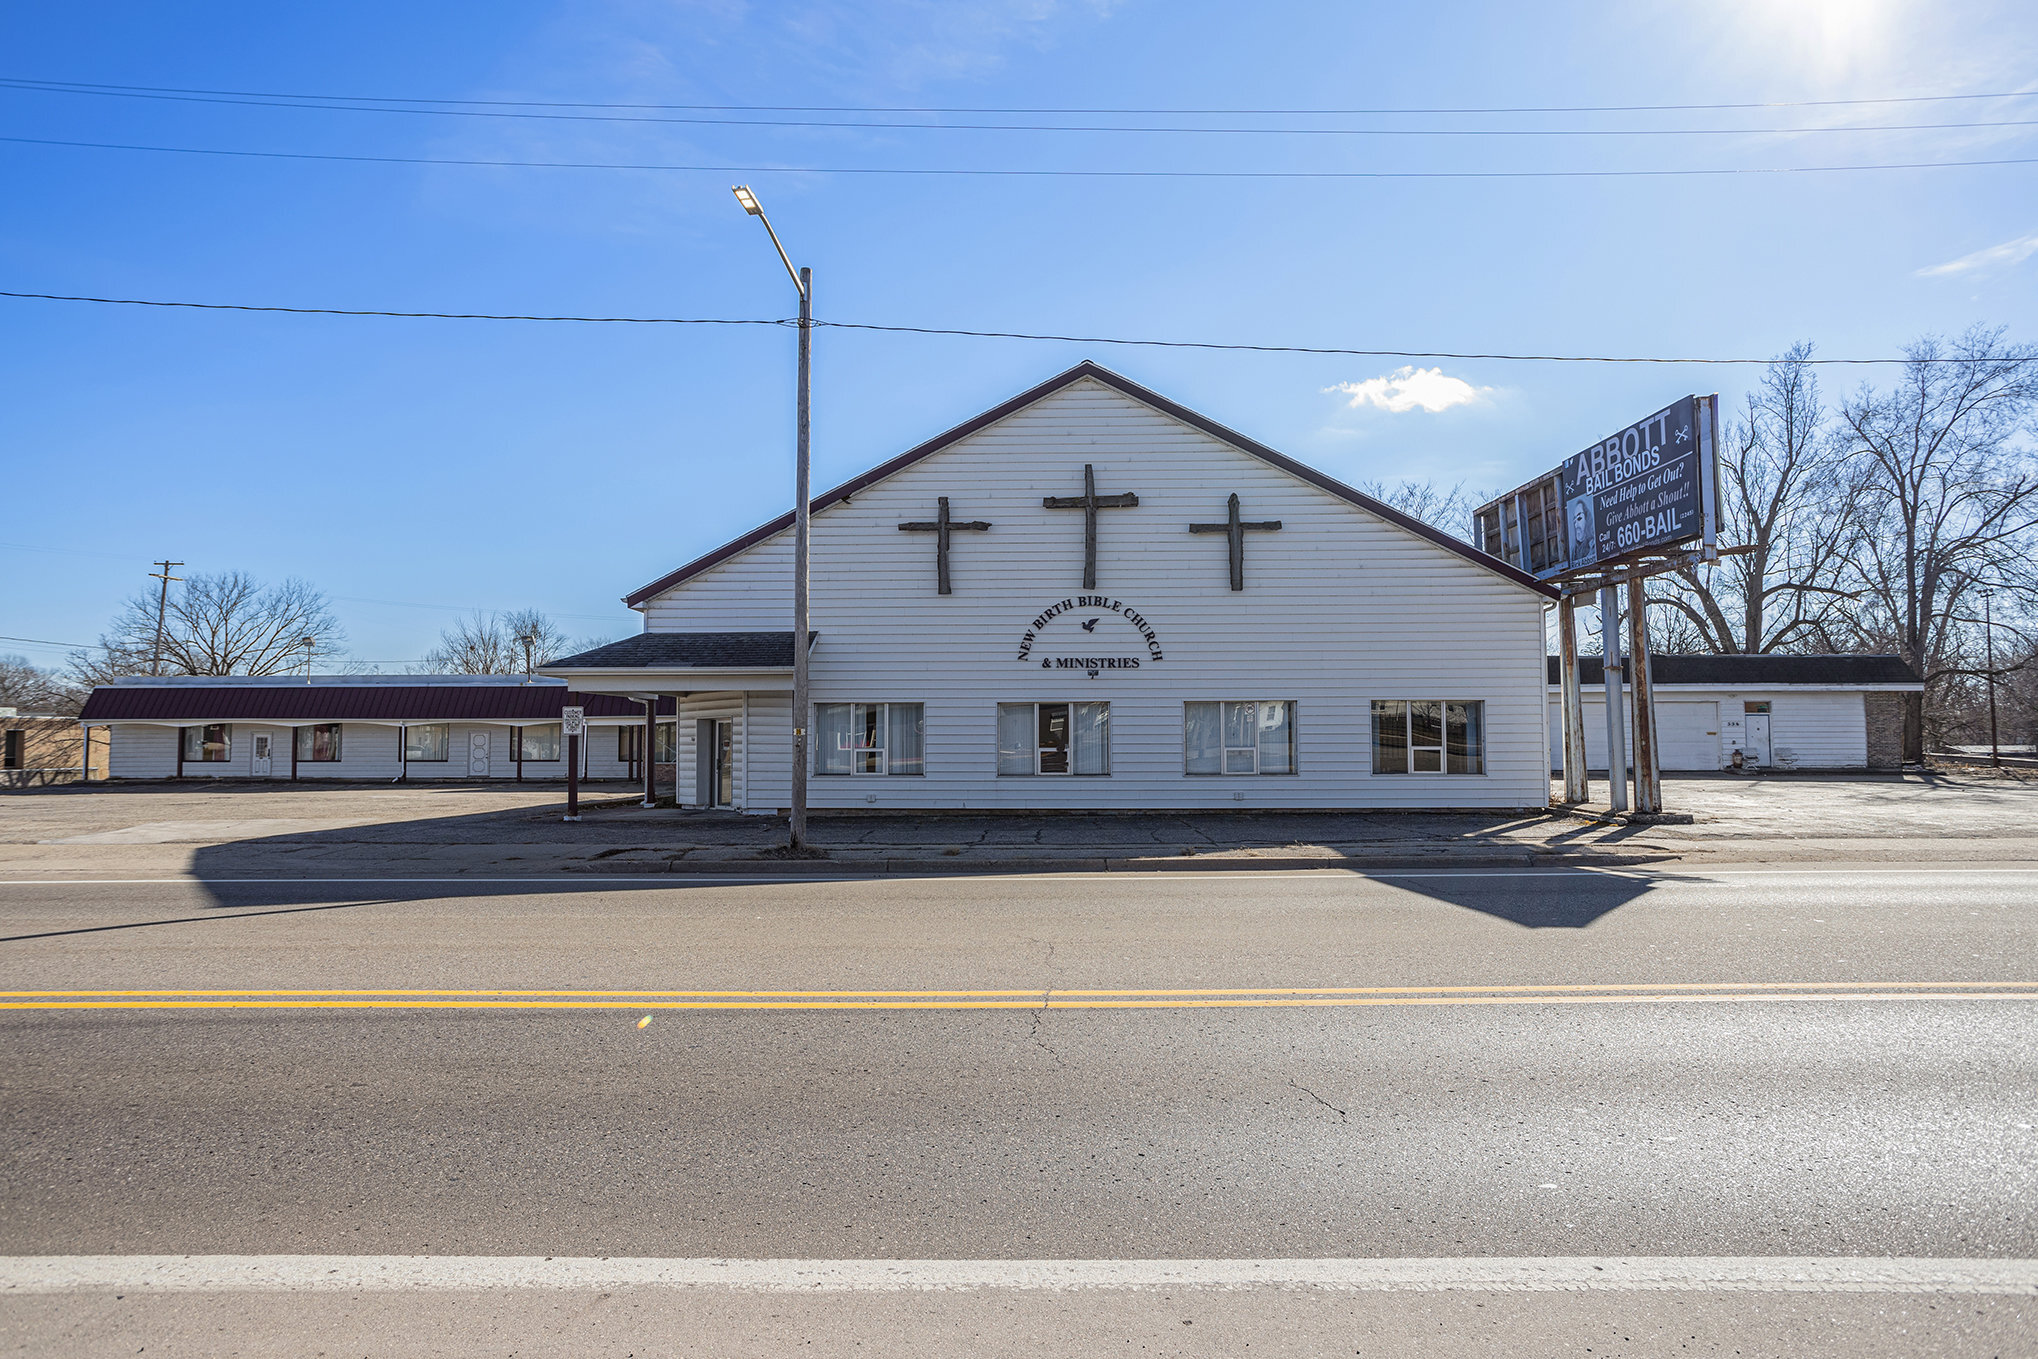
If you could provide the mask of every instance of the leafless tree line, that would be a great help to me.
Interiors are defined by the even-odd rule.
[[[1991,596],[1999,699],[2018,690],[2009,680],[2029,666],[2038,633],[2038,429],[2038,347],[2008,343],[2001,329],[1975,328],[1950,341],[1928,336],[1908,347],[1901,374],[1886,387],[1868,383],[1830,404],[1821,390],[1811,344],[1796,345],[1769,367],[1721,442],[1721,546],[1746,549],[1709,565],[1658,578],[1650,591],[1656,644],[1668,652],[1890,652],[1901,656],[1926,680],[1926,695],[1907,713],[1906,748],[1914,755],[1927,744],[1974,739],[1987,677],[1983,594]],[[2026,705],[2011,714],[2025,741],[2035,715]]]
[[[412,672],[485,675],[528,674],[534,668],[578,651],[602,645],[606,638],[571,640],[549,616],[534,608],[500,613],[474,614],[442,632],[439,643],[414,667]]]
[[[247,572],[239,571],[192,575],[174,584],[165,596],[146,588],[126,601],[95,649],[71,653],[69,667],[74,678],[88,686],[132,675],[275,675],[309,669],[344,654],[345,634],[324,595],[305,581],[291,579],[266,587]]]

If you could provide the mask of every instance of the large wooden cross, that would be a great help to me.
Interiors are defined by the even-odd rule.
[[[955,521],[951,519],[949,498],[941,495],[938,499],[937,519],[930,521],[908,521],[897,526],[901,532],[936,532],[938,594],[951,595],[949,555],[952,532],[957,530],[986,531],[992,527],[991,523],[979,520]]]
[[[1278,520],[1252,522],[1242,521],[1239,497],[1235,492],[1228,497],[1228,520],[1220,523],[1191,523],[1188,530],[1193,533],[1223,533],[1227,535],[1231,591],[1243,591],[1243,579],[1244,535],[1246,531],[1279,531],[1283,524]]]
[[[1084,589],[1096,589],[1097,510],[1105,508],[1135,507],[1139,503],[1137,493],[1121,493],[1099,496],[1096,491],[1093,465],[1085,464],[1085,490],[1083,496],[1043,497],[1043,507],[1062,509],[1082,509],[1085,514],[1085,559],[1083,585]]]

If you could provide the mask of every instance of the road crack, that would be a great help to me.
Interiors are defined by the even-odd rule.
[[[1341,1123],[1348,1123],[1349,1117],[1345,1109],[1330,1103],[1312,1089],[1302,1085],[1291,1078],[1287,1083],[1292,1087],[1306,1094],[1318,1104],[1339,1114]]]

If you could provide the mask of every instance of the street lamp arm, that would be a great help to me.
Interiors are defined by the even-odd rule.
[[[799,272],[793,264],[764,212],[760,209],[753,214],[762,222],[770,237],[799,294],[803,299],[807,297],[806,285],[802,281]]]

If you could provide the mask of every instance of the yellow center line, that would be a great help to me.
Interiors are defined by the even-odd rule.
[[[1453,995],[1255,995],[1195,993],[1157,998],[1128,994],[1110,998],[1081,994],[1019,993],[1029,998],[955,995],[931,999],[888,997],[770,998],[763,994],[749,999],[580,997],[567,999],[530,997],[490,998],[480,995],[457,998],[321,998],[309,995],[278,999],[158,998],[49,999],[0,1001],[0,1010],[468,1009],[479,1010],[803,1010],[1309,1008],[1520,1005],[1554,1005],[1833,1001],[2009,1000],[2038,1002],[2038,987],[2016,989],[1909,989],[1779,992],[1774,990],[1697,992],[1691,991]]]
[[[1360,987],[1204,988],[1040,988],[940,990],[841,989],[823,990],[687,990],[384,988],[253,989],[215,988],[0,991],[0,1000],[136,997],[424,997],[717,1000],[784,999],[843,1000],[886,999],[984,999],[1021,998],[1030,1005],[1038,998],[1259,997],[1318,996],[1489,995],[1633,992],[1732,992],[1830,990],[1996,990],[2038,987],[2038,981],[1984,981],[1639,982],[1635,983],[1521,984]]]

